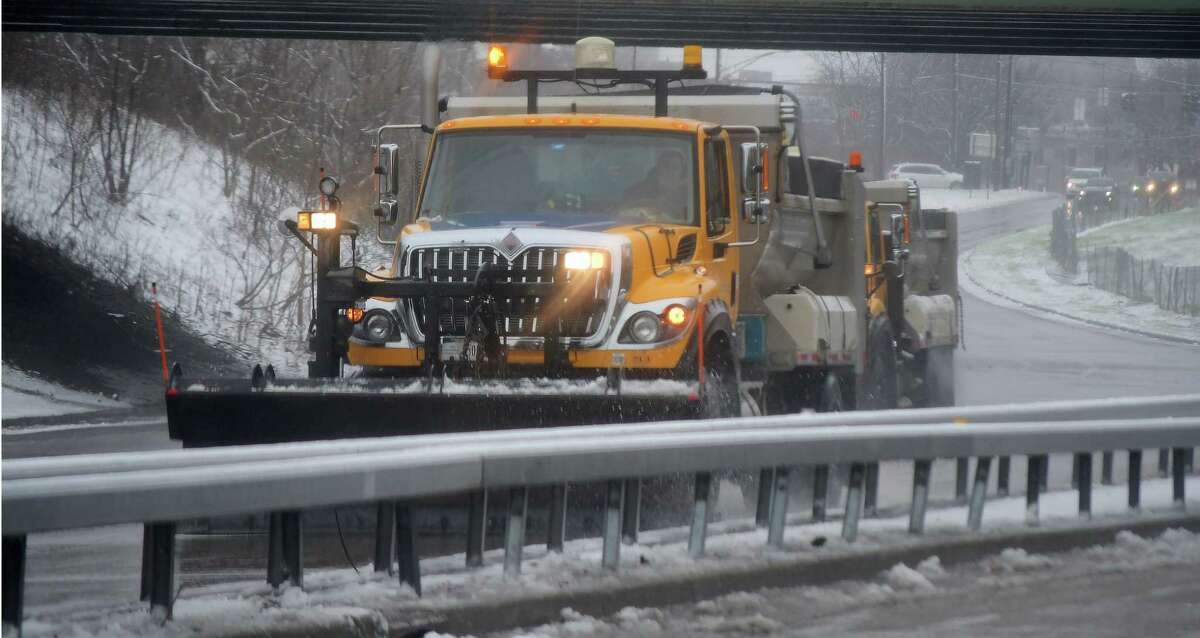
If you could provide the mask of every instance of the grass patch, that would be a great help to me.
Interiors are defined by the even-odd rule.
[[[1151,258],[1165,264],[1177,266],[1200,266],[1200,208],[1194,207],[1170,213],[1137,218],[1130,221],[1101,228],[1078,239],[1081,256],[1088,248],[1100,246],[1114,246],[1122,248],[1139,258]]]

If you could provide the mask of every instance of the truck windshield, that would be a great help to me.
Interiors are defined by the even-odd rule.
[[[652,223],[697,224],[694,140],[688,134],[596,129],[508,129],[500,131],[470,131],[442,133],[436,143],[419,215],[455,226],[473,227],[520,223],[533,223],[559,227],[594,228],[618,224]]]

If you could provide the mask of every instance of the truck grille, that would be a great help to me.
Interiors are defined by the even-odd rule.
[[[499,281],[559,283],[564,291],[574,291],[571,303],[560,309],[558,319],[560,336],[584,338],[593,336],[602,328],[609,303],[612,268],[589,271],[567,271],[560,266],[563,254],[572,248],[529,248],[510,260],[491,246],[419,247],[408,252],[401,271],[404,276],[420,276],[428,269],[436,270],[433,281],[471,282],[482,265],[489,264],[492,269],[506,269],[514,273]],[[548,300],[535,297],[497,299],[497,308],[503,319],[503,329],[508,336],[544,336],[555,318],[545,307]],[[445,336],[465,336],[467,320],[467,299],[442,298],[438,314],[441,334]],[[404,309],[418,323],[413,328],[415,340],[423,339],[423,328],[427,319],[425,299],[413,299],[402,301]]]

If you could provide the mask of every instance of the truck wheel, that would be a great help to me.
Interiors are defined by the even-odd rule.
[[[863,409],[891,409],[896,407],[898,402],[898,390],[897,367],[895,355],[895,343],[891,327],[886,317],[879,316],[872,322],[868,338],[869,355],[863,382],[862,405]]]
[[[706,418],[736,417],[741,415],[741,401],[736,363],[727,340],[719,336],[711,340],[706,348],[704,409]]]
[[[926,390],[927,407],[943,407],[955,405],[954,364],[954,346],[943,346],[931,348],[926,351],[924,377],[924,383]]]

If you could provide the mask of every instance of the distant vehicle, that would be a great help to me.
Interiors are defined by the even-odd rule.
[[[902,163],[894,166],[888,174],[888,179],[904,179],[913,181],[922,188],[942,188],[957,189],[963,187],[963,177],[961,173],[950,172],[934,164]]]
[[[1144,177],[1135,179],[1132,184],[1131,190],[1144,211],[1163,212],[1178,208],[1183,195],[1183,184],[1171,171],[1155,170],[1147,173]]]
[[[1069,197],[1076,195],[1086,182],[1092,178],[1098,178],[1103,176],[1103,170],[1099,168],[1073,168],[1068,172],[1065,189],[1065,194]]]
[[[1084,185],[1079,189],[1074,197],[1068,201],[1068,210],[1074,210],[1079,216],[1085,227],[1103,220],[1105,214],[1114,208],[1118,194],[1116,184],[1112,179],[1105,177],[1094,177],[1088,179]]]

